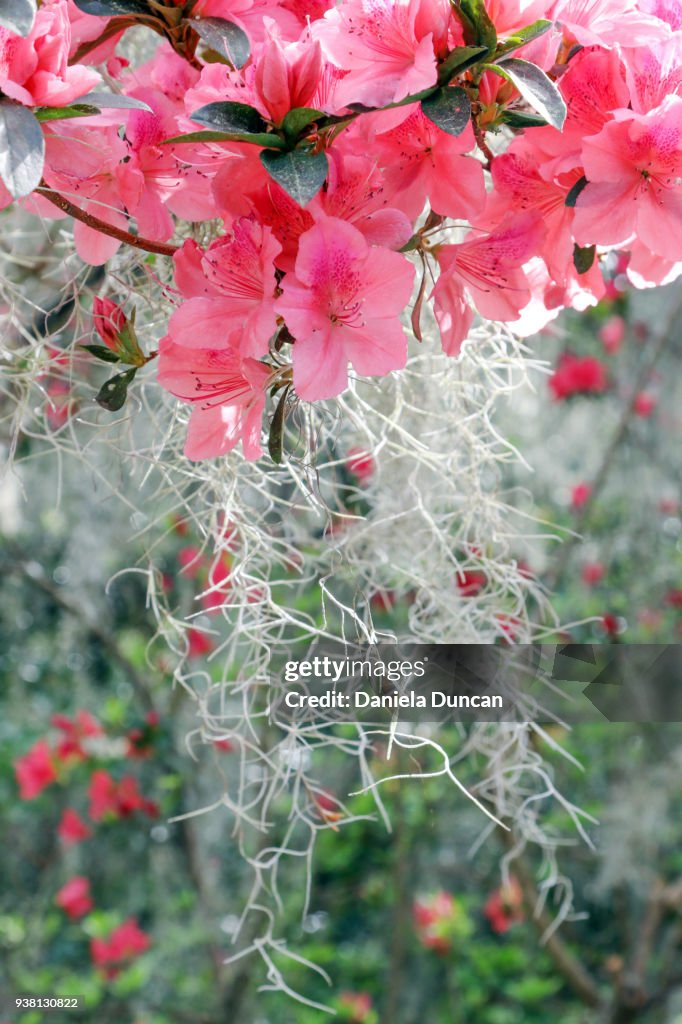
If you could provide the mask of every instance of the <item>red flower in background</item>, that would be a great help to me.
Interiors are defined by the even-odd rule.
[[[72,758],[78,760],[84,760],[88,755],[81,742],[88,738],[102,735],[103,730],[95,717],[85,710],[81,709],[76,714],[73,720],[61,714],[52,715],[51,723],[63,733],[63,738],[59,742],[55,752],[57,757],[62,760]]]
[[[623,317],[618,315],[611,315],[605,322],[599,331],[599,336],[607,353],[613,355],[619,350],[625,337],[626,327],[625,321]]]
[[[55,767],[53,754],[46,740],[42,739],[37,741],[34,745],[24,756],[17,759],[14,765],[16,778],[20,789],[20,799],[25,800],[33,799],[58,778]]]
[[[636,415],[642,418],[648,418],[652,413],[656,407],[657,403],[657,398],[649,392],[641,392],[636,395],[633,410]]]
[[[366,483],[371,479],[375,472],[376,466],[372,455],[368,452],[358,448],[351,448],[348,452],[346,463],[348,470],[357,478],[360,483]]]
[[[72,919],[79,919],[89,912],[94,905],[90,895],[90,884],[87,878],[80,876],[75,876],[60,889],[55,898],[56,904]]]
[[[664,600],[665,604],[676,609],[682,608],[682,588],[671,588],[666,594]]]
[[[586,481],[573,486],[571,493],[571,507],[576,511],[583,507],[586,504],[590,497],[592,492],[592,488]]]
[[[620,630],[620,625],[618,617],[612,613],[607,613],[602,616],[601,623],[603,630],[610,636],[614,636],[618,634]]]
[[[455,940],[465,936],[469,930],[469,923],[461,907],[450,893],[442,890],[429,897],[415,901],[413,905],[413,916],[418,936],[424,946],[440,954],[444,954],[450,951]]]
[[[603,579],[606,573],[606,567],[600,562],[586,563],[583,567],[581,573],[581,577],[584,583],[589,586],[595,586]]]
[[[342,1019],[350,1024],[365,1024],[372,1012],[372,1000],[370,994],[346,991],[341,993],[339,1000],[339,1009]]]
[[[117,783],[108,772],[99,769],[92,773],[89,789],[90,805],[89,814],[93,821],[99,821],[107,817],[119,818],[128,817],[139,810],[153,817],[157,816],[158,808],[156,804],[144,798],[138,787],[137,781],[133,776],[126,775]]]
[[[606,368],[599,360],[591,356],[579,357],[568,352],[561,354],[557,368],[549,382],[550,387],[556,400],[564,400],[576,394],[595,394],[604,392],[608,385]]]
[[[193,658],[202,657],[212,652],[214,648],[214,644],[210,636],[201,630],[192,628],[187,631],[188,649],[188,657]]]
[[[147,950],[151,944],[149,936],[140,929],[134,918],[130,918],[113,930],[107,939],[97,938],[92,939],[90,945],[92,962],[110,979],[114,978],[127,963]]]
[[[477,571],[468,571],[458,571],[456,578],[456,584],[461,596],[471,597],[476,596],[481,593],[487,582],[487,578],[484,573]]]
[[[92,835],[92,831],[79,815],[72,808],[66,808],[63,813],[57,829],[57,833],[65,845],[74,845],[88,838]]]
[[[507,884],[502,886],[492,892],[485,903],[483,912],[494,932],[501,934],[507,931],[511,926],[524,919],[522,891],[518,882],[513,876]]]

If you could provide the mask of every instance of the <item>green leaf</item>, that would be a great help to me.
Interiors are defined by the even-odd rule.
[[[523,46],[544,34],[552,27],[553,22],[546,19],[540,19],[504,40],[499,44],[496,57],[510,53]]]
[[[325,152],[311,153],[301,148],[287,153],[275,153],[267,150],[260,153],[260,160],[269,174],[299,205],[304,206],[316,195],[327,177],[328,169],[327,158]]]
[[[87,345],[82,345],[78,347],[86,350],[99,359],[105,362],[112,363],[116,363],[120,361],[118,355],[105,346],[96,344],[91,344]]]
[[[501,117],[502,123],[514,128],[528,128],[545,126],[547,122],[544,118],[539,115],[524,111],[510,110],[505,110]]]
[[[282,122],[282,128],[287,136],[297,139],[304,130],[317,121],[325,119],[327,115],[322,111],[312,108],[301,107],[303,108],[295,108],[289,111]]]
[[[0,26],[20,36],[27,36],[32,28],[36,12],[36,5],[35,0],[0,0]]]
[[[242,142],[273,149],[286,149],[286,142],[275,134],[245,134],[205,130],[172,137],[163,141],[163,145],[209,142]]]
[[[241,68],[249,58],[251,50],[249,38],[240,27],[226,19],[215,17],[192,19],[189,23],[206,45],[229,61],[234,68]]]
[[[138,99],[120,94],[103,91],[95,91],[85,95],[82,99],[82,102],[91,104],[103,109],[134,109],[143,110],[147,112],[153,113],[152,109],[149,105]]]
[[[212,132],[220,132],[224,139],[205,139],[202,141],[240,141],[273,148],[284,148],[285,144],[278,136],[268,132],[268,124],[254,107],[238,102],[225,101],[210,103],[200,108],[191,115],[191,120]],[[180,136],[180,140],[187,140],[189,136]]]
[[[438,78],[440,85],[445,85],[457,74],[462,72],[482,59],[490,51],[484,46],[466,46],[455,48],[439,68]]]
[[[442,130],[453,136],[459,136],[466,129],[471,117],[471,104],[468,94],[460,87],[447,87],[440,90],[432,96],[422,101],[421,108],[424,115],[433,123]]]
[[[74,0],[75,7],[87,14],[106,17],[125,15],[145,15],[149,16],[152,12],[143,0]]]
[[[495,27],[487,12],[484,0],[460,0],[459,6],[453,6],[453,12],[460,18],[464,31],[465,43],[484,46],[490,50],[494,50],[497,44],[497,35]]]
[[[34,110],[35,117],[40,123],[95,115],[100,113],[100,108],[81,103],[63,107],[48,107],[38,108]]]
[[[588,183],[587,178],[583,175],[573,185],[567,195],[565,201],[565,205],[571,208],[575,207],[579,196]]]
[[[243,103],[228,101],[210,103],[201,107],[191,115],[191,120],[207,129],[234,134],[241,134],[250,135],[267,132],[268,124],[254,107]]]
[[[108,380],[101,388],[95,399],[98,404],[108,411],[115,412],[122,408],[125,403],[127,396],[128,387],[137,372],[137,368],[134,367],[116,375]]]
[[[580,274],[583,274],[590,270],[594,262],[596,253],[596,246],[581,247],[576,244],[573,251],[573,260],[576,271]]]
[[[544,118],[546,122],[559,130],[563,128],[567,112],[566,104],[557,87],[539,67],[519,58],[510,58],[502,64],[490,64],[485,66],[513,84],[527,103]]]
[[[276,408],[271,423],[268,441],[268,450],[273,462],[278,465],[281,464],[283,456],[283,433],[287,400],[291,386],[289,383],[283,391]]]
[[[14,199],[18,199],[30,194],[41,182],[44,161],[45,144],[41,127],[31,110],[22,105],[3,98],[0,102],[0,177]]]

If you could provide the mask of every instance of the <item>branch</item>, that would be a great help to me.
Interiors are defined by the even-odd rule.
[[[64,212],[95,230],[141,250],[161,255],[173,256],[179,247],[174,245],[145,239],[110,224],[91,214],[84,211],[63,196],[45,185],[41,185],[35,191],[47,199]]]
[[[25,579],[39,589],[63,610],[81,622],[87,630],[101,645],[126,674],[142,707],[147,711],[153,710],[153,704],[146,680],[121,649],[114,635],[98,622],[90,619],[82,608],[65,596],[59,588],[43,575],[38,574],[30,569],[28,563],[17,553],[13,553],[13,560],[9,566],[20,573]]]
[[[603,1004],[602,996],[596,982],[583,963],[568,946],[560,935],[557,929],[550,933],[543,946],[552,959],[557,970],[585,1005],[594,1008],[600,1008]],[[545,910],[537,911],[541,899],[532,871],[522,853],[516,850],[516,837],[510,832],[498,829],[498,835],[508,851],[513,852],[514,873],[519,881],[526,907],[533,924],[540,935],[551,931],[553,923],[551,916]]]

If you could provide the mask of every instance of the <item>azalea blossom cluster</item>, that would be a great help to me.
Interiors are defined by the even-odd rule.
[[[63,809],[56,830],[63,848],[76,846],[92,838],[95,826],[106,825],[139,813],[154,818],[159,814],[158,804],[144,796],[134,775],[125,772],[117,779],[105,768],[96,766],[105,757],[115,755],[134,760],[150,756],[159,734],[159,719],[156,712],[150,711],[143,722],[120,737],[107,736],[100,722],[87,710],[80,708],[72,718],[62,714],[52,715],[53,735],[38,739],[25,754],[16,759],[14,766],[20,799],[30,801],[37,799],[45,790],[54,785],[80,780],[79,768],[85,768],[87,775],[88,820],[75,808],[69,805]],[[99,935],[90,939],[90,954],[93,964],[107,979],[112,980],[137,957],[150,947],[150,939],[132,916],[110,929],[107,935]],[[85,875],[74,875],[65,882],[55,895],[55,903],[71,921],[80,921],[96,907],[89,880]]]
[[[270,421],[270,453],[280,458],[282,424],[293,403],[335,398],[349,386],[349,368],[359,377],[382,376],[406,366],[405,314],[412,300],[411,331],[419,338],[423,300],[432,302],[444,352],[457,356],[476,316],[513,324],[520,335],[540,329],[564,307],[585,308],[606,294],[600,263],[609,251],[624,252],[624,272],[637,287],[673,280],[682,266],[682,13],[667,0],[379,0],[311,0],[207,0],[159,3],[142,0],[45,0],[33,19],[30,0],[19,0],[16,12],[0,31],[0,115],[9,150],[0,161],[0,203],[17,199],[43,217],[73,216],[75,246],[85,262],[103,265],[125,243],[172,260],[172,281],[165,290],[174,308],[157,351],[145,356],[136,340],[133,319],[108,299],[95,310],[95,357],[126,366],[97,396],[104,408],[119,409],[137,370],[156,357],[159,384],[193,407],[185,452],[192,460],[221,455],[241,442],[247,459],[261,457],[264,417]],[[132,67],[125,55],[126,33],[140,25],[162,38],[151,61]]]

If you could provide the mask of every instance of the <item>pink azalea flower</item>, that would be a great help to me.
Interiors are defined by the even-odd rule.
[[[79,919],[89,912],[94,905],[90,895],[90,884],[87,878],[80,876],[75,876],[60,889],[55,898],[56,904],[72,919]]]
[[[597,136],[585,140],[583,147],[583,165],[589,183],[578,198],[574,226],[575,237],[578,244],[624,245],[635,236],[659,256],[675,261],[682,259],[682,97],[670,96],[658,108],[646,115],[624,112],[615,120],[608,123]]]
[[[20,799],[25,800],[34,799],[48,786],[57,779],[53,755],[46,741],[42,739],[37,741],[27,753],[15,761],[14,766],[16,779],[20,788]]]
[[[447,24],[447,4],[424,0],[348,0],[344,4],[327,12],[323,18],[312,26],[312,34],[321,42],[324,54],[336,66],[351,73],[338,86],[336,95],[340,104],[360,103],[379,107],[436,84],[436,56],[434,50],[434,30],[439,20]],[[430,16],[442,7],[441,18]]]
[[[398,318],[410,297],[415,268],[400,254],[368,245],[362,233],[346,222],[336,218],[324,218],[301,237],[293,281],[288,274],[283,283],[283,294],[276,304],[295,340],[292,356],[295,388],[300,398],[309,401],[332,397],[342,392],[348,385],[348,362],[362,376],[384,375],[405,365],[407,354],[406,338]]]
[[[581,509],[587,502],[589,500],[592,493],[592,488],[587,482],[581,482],[573,487],[571,491],[571,496],[570,503],[574,511]]]
[[[274,261],[282,248],[270,229],[251,218],[242,218],[235,223],[231,233],[212,243],[200,259],[200,268],[196,267],[197,251],[192,248],[194,271],[191,286],[200,294],[181,305],[172,316],[169,325],[169,337],[176,345],[197,348],[197,337],[204,349],[218,349],[224,346],[226,337],[238,334],[242,355],[254,357],[265,354],[276,327],[274,301],[276,284]],[[178,255],[176,262],[187,268],[187,261]]]
[[[352,224],[363,234],[368,244],[397,250],[407,242],[412,233],[412,223],[403,211],[389,203],[391,191],[377,165],[366,156],[336,151],[332,148],[329,154],[329,170],[327,188],[319,193],[308,205],[307,209],[315,220],[321,215],[338,218]]]
[[[577,356],[568,351],[561,354],[556,370],[548,382],[555,400],[564,400],[576,394],[596,394],[604,392],[608,385],[606,366],[593,356]]]
[[[532,296],[529,281],[523,266],[536,253],[544,238],[545,229],[535,213],[525,213],[518,216],[510,216],[488,235],[474,232],[461,244],[439,246],[436,252],[441,274],[433,290],[434,308],[440,330],[443,349],[448,355],[457,355],[473,321],[474,307],[481,315],[491,320],[515,321]]]
[[[612,46],[616,45],[637,46],[653,42],[669,34],[669,26],[656,17],[645,13],[640,9],[636,0],[555,0],[545,16],[561,25],[568,36],[586,46],[593,45]]]
[[[277,38],[271,38],[265,45],[254,67],[254,86],[262,108],[273,123],[279,125],[287,113],[294,108],[311,106],[322,72],[322,56],[319,43],[306,42],[284,46]]]
[[[92,961],[109,979],[114,978],[127,963],[147,950],[151,944],[149,936],[140,929],[134,918],[130,918],[114,929],[107,939],[101,938],[92,939],[90,945]]]
[[[652,15],[667,23],[674,32],[682,30],[682,7],[678,0],[639,0],[639,8],[644,12]]]
[[[485,202],[484,170],[478,160],[462,155],[473,150],[475,143],[470,125],[458,138],[450,135],[437,127],[423,115],[419,107],[415,107],[409,115],[396,127],[375,137],[373,145],[383,166],[386,191],[392,203],[400,207],[413,220],[420,215],[427,197],[436,213],[473,220],[481,213]]]
[[[127,229],[127,219],[120,187],[121,162],[127,155],[126,143],[119,137],[116,127],[85,127],[72,121],[59,122],[59,128],[46,131],[46,161],[44,175],[48,185],[71,198],[85,211],[118,228]],[[101,265],[114,255],[121,244],[118,240],[93,229],[77,220],[73,229],[77,253],[84,261],[93,265]],[[59,213],[53,205],[46,204],[44,211],[49,217]]]
[[[616,354],[620,348],[625,337],[626,331],[626,323],[622,316],[615,314],[608,318],[599,330],[599,336],[606,351],[611,355]]]
[[[95,71],[79,65],[69,66],[68,62],[71,37],[67,0],[45,0],[38,12],[29,36],[23,38],[0,27],[0,91],[6,96],[28,106],[64,106],[73,102],[96,86],[101,80]]]
[[[272,372],[261,363],[251,358],[244,358],[234,339],[232,345],[223,343],[221,348],[199,347],[207,341],[198,330],[195,334],[195,346],[175,344],[170,337],[162,339],[159,348],[158,380],[161,385],[178,397],[193,404],[192,412],[185,447],[186,456],[194,461],[221,455],[231,450],[241,441],[246,459],[258,459],[262,453],[260,441],[262,416],[265,404],[265,390]]]
[[[72,808],[66,808],[63,813],[57,828],[57,833],[65,845],[74,845],[92,836],[92,831],[79,815]]]
[[[622,54],[631,101],[632,109],[639,113],[647,113],[662,103],[668,94],[682,94],[682,62],[680,58],[681,46],[680,35],[674,35],[670,39],[645,47],[630,47],[623,49]],[[682,12],[682,6],[678,9]]]

